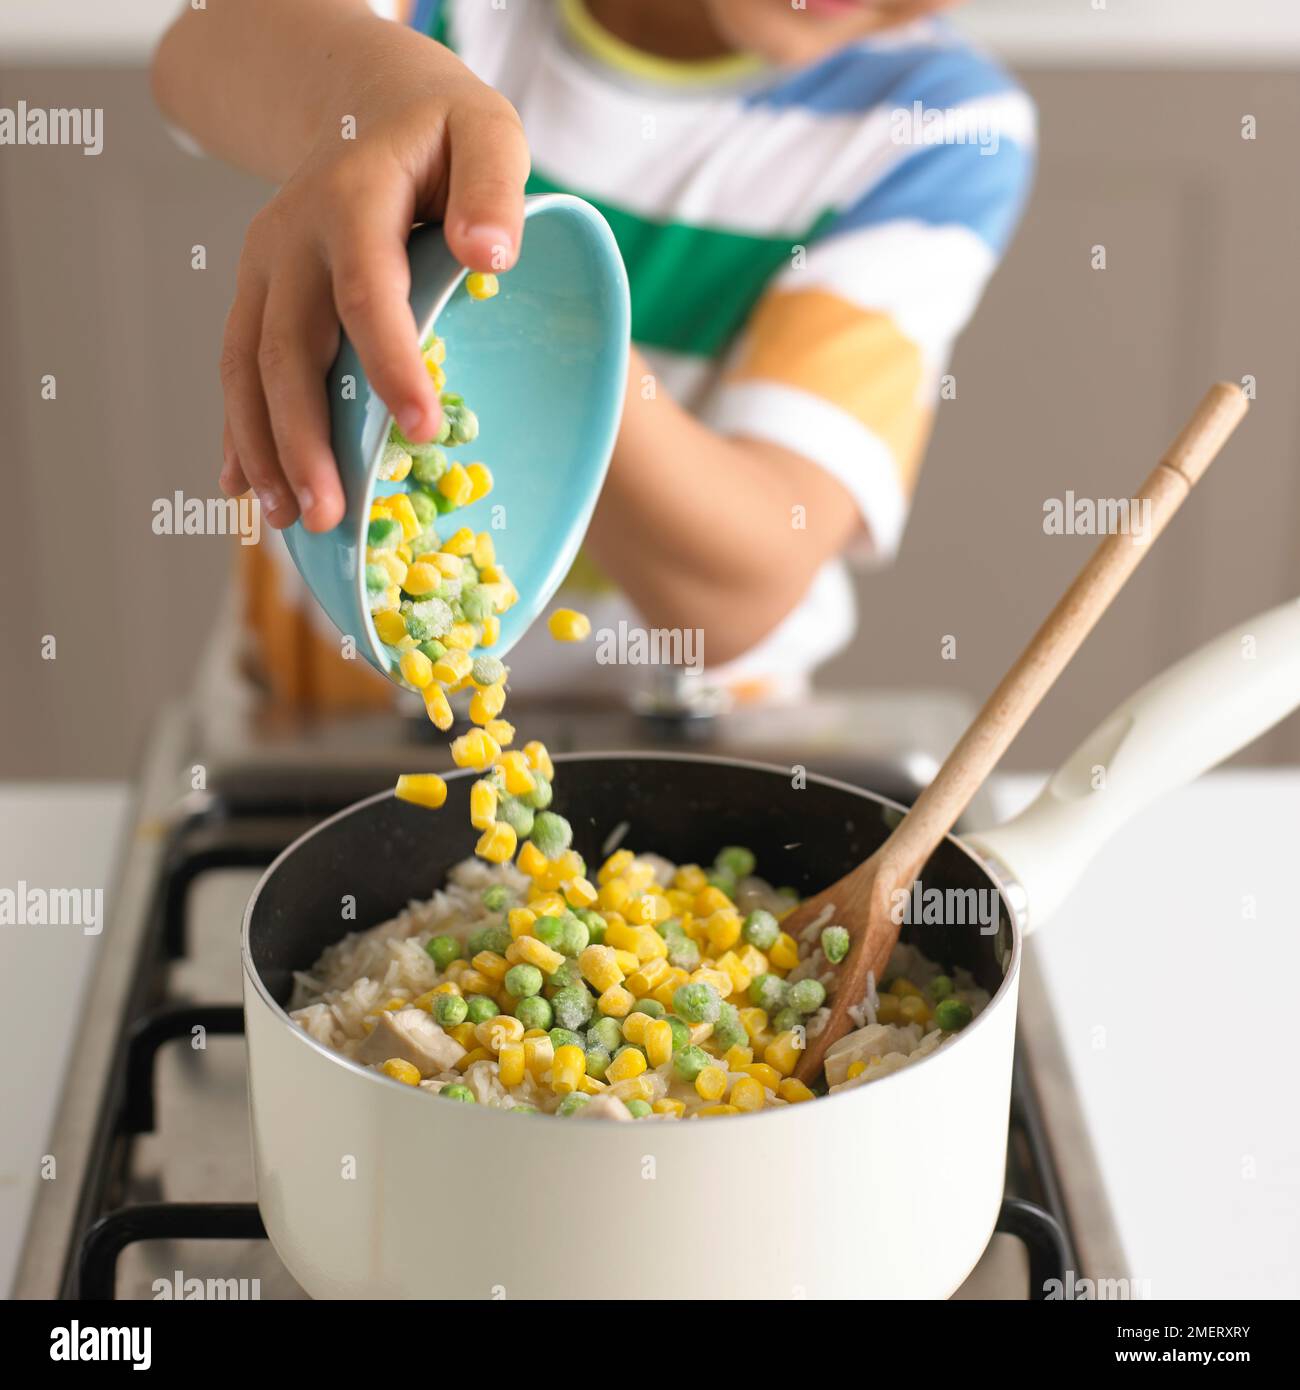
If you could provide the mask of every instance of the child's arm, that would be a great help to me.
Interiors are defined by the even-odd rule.
[[[440,419],[439,399],[420,357],[404,246],[412,223],[425,216],[444,219],[449,245],[463,264],[476,269],[509,269],[517,257],[529,156],[520,124],[510,103],[479,81],[447,50],[405,27],[373,16],[364,0],[224,0],[221,4],[185,12],[165,35],[153,62],[154,91],[162,110],[210,152],[284,185],[250,225],[220,359],[226,410],[222,485],[230,494],[254,487],[272,526],[287,526],[300,515],[312,530],[328,530],[342,518],[344,500],[329,445],[323,379],[337,349],[340,320],[359,353],[369,380],[413,441],[432,439]]]
[[[621,585],[652,627],[704,630],[706,664],[717,667],[748,650],[798,604],[820,566],[844,548],[862,523],[852,494],[832,474],[794,452],[769,442],[724,436],[700,422],[661,391],[644,400],[640,385],[649,368],[634,350],[622,423],[612,463],[587,540],[600,567]]]

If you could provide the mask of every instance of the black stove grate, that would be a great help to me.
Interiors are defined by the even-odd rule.
[[[188,890],[202,874],[223,869],[263,867],[332,808],[312,806],[309,817],[257,815],[218,803],[175,828],[155,892],[135,985],[120,1027],[111,1084],[102,1104],[61,1289],[62,1297],[100,1301],[116,1299],[117,1258],[132,1243],[162,1239],[225,1240],[266,1239],[256,1203],[128,1202],[132,1139],[155,1128],[154,1065],[158,1048],[202,1026],[211,1035],[243,1035],[243,1012],[240,1004],[196,1003],[167,999],[165,984],[167,964],[185,955]],[[1008,1186],[1023,1195],[1005,1195],[995,1230],[1021,1240],[1028,1254],[1030,1300],[1044,1300],[1049,1280],[1062,1280],[1079,1263],[1041,1110],[1021,1048],[1017,1046],[1013,1079],[1008,1158]]]

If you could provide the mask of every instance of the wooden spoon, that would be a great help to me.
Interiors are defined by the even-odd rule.
[[[895,892],[910,892],[921,870],[1015,737],[1246,413],[1249,403],[1238,386],[1221,382],[1210,389],[1176,440],[1139,490],[1137,501],[1150,501],[1150,525],[1144,542],[1118,532],[1106,536],[912,807],[879,849],[835,884],[803,902],[782,925],[795,938],[830,905],[834,913],[825,920],[846,927],[851,937],[850,954],[836,970],[836,984],[825,1029],[808,1039],[794,1074],[808,1084],[819,1074],[826,1051],[853,1026],[847,1011],[866,997],[869,971],[882,980],[902,924],[894,919]]]

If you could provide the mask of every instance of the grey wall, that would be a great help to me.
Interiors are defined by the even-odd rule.
[[[983,695],[1085,559],[1087,540],[1043,535],[1042,502],[1069,489],[1091,496],[1129,495],[1208,382],[1256,375],[1260,399],[1245,426],[1022,737],[1009,762],[1039,767],[1057,759],[1131,687],[1225,625],[1300,592],[1295,531],[1300,502],[1295,384],[1300,377],[1300,282],[1293,259],[1300,219],[1291,137],[1300,124],[1300,92],[1293,74],[1095,72],[1034,74],[1046,148],[1037,195],[1025,226],[955,362],[959,398],[944,404],[901,557],[891,571],[861,577],[862,635],[825,673],[827,685],[954,686]],[[5,635],[0,776],[118,776],[128,772],[158,702],[187,688],[231,557],[225,541],[154,537],[150,504],[172,490],[209,494],[219,463],[218,343],[243,226],[266,192],[247,179],[181,153],[161,128],[138,70],[0,70],[0,104],[104,106],[107,147],[95,160],[69,149],[0,150],[0,446],[7,485],[0,520],[6,582],[0,590],[0,625]],[[1256,760],[1300,759],[1300,721],[1293,720],[1256,749]],[[1239,124],[1247,112],[1259,118],[1259,140],[1243,142]],[[42,373],[57,375],[58,401],[40,400]],[[1093,244],[1106,244],[1109,269],[1089,269]],[[944,634],[958,637],[957,662],[939,659]],[[190,247],[207,246],[208,270],[190,269]],[[39,659],[45,633],[57,636],[57,661]]]

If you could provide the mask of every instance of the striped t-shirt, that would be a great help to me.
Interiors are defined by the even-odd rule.
[[[806,67],[775,67],[744,55],[706,63],[677,64],[633,50],[597,25],[578,0],[371,0],[377,10],[410,23],[452,48],[473,72],[508,98],[522,117],[532,159],[529,192],[565,190],[599,207],[616,236],[631,281],[632,333],[662,388],[717,431],[767,440],[795,451],[835,475],[855,501],[863,522],[862,553],[886,562],[899,544],[947,359],[1018,221],[1031,179],[1035,131],[1033,104],[1005,71],[940,20],[919,20],[855,42]],[[712,676],[739,689],[795,693],[816,665],[850,640],[856,615],[843,561],[826,563],[797,607],[755,648]],[[520,687],[565,688],[574,680],[574,652],[559,653],[544,632],[527,634],[511,658]],[[637,617],[620,594],[575,596],[599,628]],[[591,665],[587,686],[627,681],[625,667]]]

